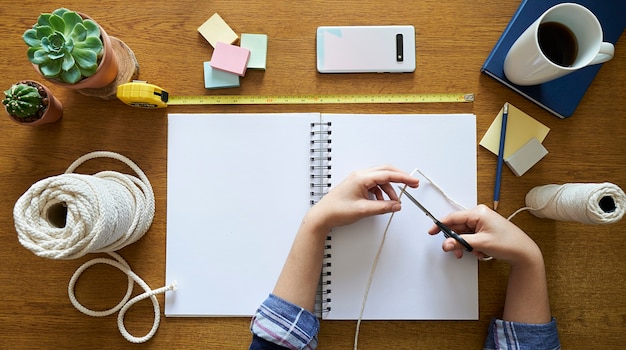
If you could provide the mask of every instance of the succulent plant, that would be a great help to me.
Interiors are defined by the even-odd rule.
[[[36,116],[38,112],[44,105],[43,101],[44,99],[37,88],[23,83],[19,83],[11,86],[11,88],[5,91],[6,98],[2,101],[6,108],[8,113],[19,118],[26,118],[32,116]]]
[[[74,84],[84,78],[89,77],[95,74],[103,51],[103,44],[100,38],[100,30],[97,24],[92,20],[83,18],[77,13],[64,8],[60,8],[50,13],[41,13],[33,28],[26,30],[23,35],[23,40],[29,47],[27,53],[29,61],[38,66],[42,75],[48,78],[57,79],[70,84]]]

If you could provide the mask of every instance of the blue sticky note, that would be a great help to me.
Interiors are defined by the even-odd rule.
[[[260,69],[265,70],[266,68],[267,47],[268,43],[268,36],[265,34],[241,34],[240,43],[240,47],[250,50],[250,56],[248,61],[247,68],[254,69]]]
[[[240,82],[239,75],[215,69],[210,65],[210,61],[204,63],[204,72],[205,88],[210,89],[225,88],[240,87]]]

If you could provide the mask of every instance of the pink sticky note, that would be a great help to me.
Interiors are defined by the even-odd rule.
[[[247,64],[250,54],[250,50],[245,48],[221,42],[217,42],[210,63],[211,67],[228,72],[236,74],[240,76],[244,76],[247,68]]]

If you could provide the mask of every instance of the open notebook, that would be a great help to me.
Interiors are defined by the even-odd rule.
[[[168,145],[166,283],[176,282],[179,289],[165,296],[165,316],[250,316],[273,289],[302,218],[311,205],[352,171],[382,164],[391,164],[408,172],[418,168],[454,199],[467,208],[476,205],[476,137],[475,116],[471,114],[426,115],[278,113],[274,114],[169,114]],[[364,312],[363,319],[478,319],[478,275],[476,259],[470,254],[460,260],[441,250],[442,235],[429,236],[426,231],[433,223],[413,205],[405,203],[402,210],[395,214],[377,267]],[[357,319],[369,274],[389,216],[381,215],[333,230],[329,238],[324,272],[320,314],[324,319]],[[458,209],[452,205],[423,178],[420,187],[411,191],[434,215],[441,216]]]

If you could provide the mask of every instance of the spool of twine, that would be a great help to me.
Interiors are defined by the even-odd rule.
[[[150,182],[142,170],[128,158],[113,152],[97,151],[82,156],[69,166],[64,174],[50,177],[39,181],[30,187],[17,201],[14,208],[15,227],[21,244],[38,256],[51,259],[75,259],[90,253],[106,253],[114,259],[102,258],[92,259],[78,268],[70,280],[68,289],[70,300],[78,310],[88,315],[97,317],[109,315],[119,310],[118,327],[122,335],[129,341],[136,343],[148,341],[156,332],[160,319],[160,307],[155,295],[175,288],[174,284],[152,291],[143,280],[133,273],[128,264],[116,251],[139,240],[148,230],[153,220],[155,208],[154,194]],[[128,289],[123,299],[117,306],[105,311],[90,310],[79,303],[74,294],[74,285],[84,270],[96,264],[107,264],[118,268],[128,276]],[[146,298],[150,298],[154,306],[155,313],[153,327],[145,337],[135,337],[126,331],[123,321],[125,312],[135,303]],[[76,168],[88,160],[101,157],[112,158],[123,162],[135,172],[137,176],[111,171],[104,171],[91,175],[78,174],[72,173]],[[146,291],[130,300],[135,282]]]
[[[567,183],[562,185],[552,184],[535,187],[528,192],[525,198],[527,209],[534,215],[538,217],[564,221],[574,221],[589,224],[608,224],[618,222],[623,216],[626,209],[626,196],[623,190],[615,184],[607,183]]]

